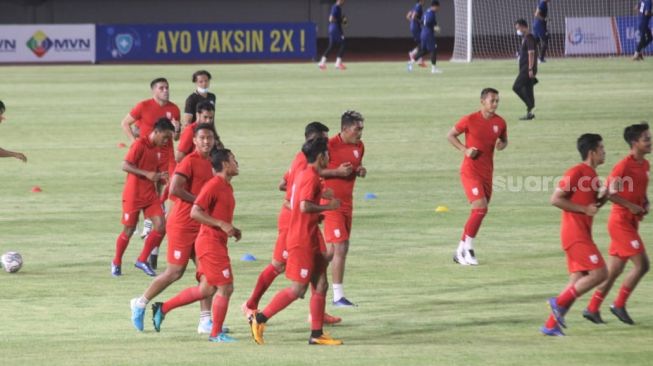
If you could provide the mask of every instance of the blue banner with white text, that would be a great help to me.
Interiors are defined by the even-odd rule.
[[[630,55],[634,53],[640,38],[640,33],[638,28],[639,20],[637,16],[630,16],[626,17],[616,17],[616,21],[617,25],[622,54]],[[648,54],[653,53],[653,42],[644,49],[644,53]],[[649,23],[649,28],[652,26]]]
[[[314,23],[263,23],[261,24],[165,24],[131,25],[127,24],[97,25],[96,34],[96,62],[111,61],[205,61],[240,60],[293,59],[311,60],[316,56],[316,27]]]

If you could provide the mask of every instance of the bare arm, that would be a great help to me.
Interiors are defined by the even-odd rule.
[[[534,76],[533,70],[535,59],[535,51],[533,50],[529,50],[528,53],[528,70],[529,78],[533,78]]]
[[[508,145],[508,141],[507,137],[500,137],[497,141],[496,145],[496,149],[500,151],[504,150]]]
[[[242,235],[241,231],[235,227],[231,224],[221,220],[219,220],[211,216],[198,205],[193,205],[192,209],[190,214],[191,218],[197,221],[202,224],[218,228],[225,232],[229,237],[234,237],[238,242]]]
[[[643,214],[647,211],[646,208],[642,207],[631,202],[618,195],[618,192],[621,191],[622,185],[620,180],[616,179],[610,183],[608,189],[607,200],[620,205],[628,209],[632,214],[637,215]]]
[[[341,177],[345,177],[349,176],[352,172],[353,168],[351,162],[346,162],[341,164],[338,168],[332,169],[322,169],[320,172],[320,176],[323,178]]]
[[[192,114],[184,113],[183,112],[181,119],[182,117],[182,126],[180,127],[185,128],[188,124],[192,123],[193,116]]]
[[[133,133],[131,129],[131,125],[135,123],[137,121],[128,113],[123,119],[121,123],[121,126],[123,130],[132,143],[136,138]]]
[[[284,176],[280,182],[278,186],[279,190],[282,191],[286,191],[287,189],[287,182]]]
[[[166,172],[160,172],[148,171],[140,169],[134,165],[126,161],[123,161],[122,170],[129,173],[144,177],[151,181],[156,182],[162,179],[167,179],[168,173]]]
[[[15,152],[7,150],[0,148],[0,158],[7,157],[12,157],[20,160],[27,163],[27,159],[25,155],[19,152]]]
[[[192,203],[196,200],[196,196],[184,188],[187,182],[187,178],[183,175],[179,174],[175,174],[172,179],[170,187],[170,193],[178,197],[184,201]]]
[[[478,149],[475,147],[466,148],[464,144],[460,141],[458,137],[461,133],[453,127],[448,133],[447,136],[448,141],[458,150],[462,152],[467,156],[473,159],[478,155]]]
[[[300,211],[304,213],[317,213],[330,210],[336,210],[340,205],[340,201],[337,199],[331,199],[328,204],[324,205],[319,205],[314,203],[310,201],[304,201],[300,202]]]
[[[585,206],[574,203],[569,200],[567,192],[560,189],[556,189],[552,195],[550,199],[550,203],[555,206],[563,210],[573,212],[581,213],[585,214],[589,216],[594,216],[598,211],[598,204],[592,204]]]
[[[177,150],[176,152],[175,150],[175,160],[177,163],[181,162],[181,161],[186,155],[185,153]]]

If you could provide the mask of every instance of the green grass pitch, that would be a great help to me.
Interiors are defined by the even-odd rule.
[[[584,131],[603,134],[607,151],[606,164],[597,170],[603,177],[628,150],[620,135],[627,124],[653,119],[650,100],[653,71],[650,62],[634,63],[626,59],[554,60],[540,66],[540,84],[536,86],[536,120],[518,122],[525,109],[511,89],[517,67],[514,61],[480,61],[469,64],[441,63],[444,74],[433,76],[424,68],[407,74],[404,63],[350,63],[346,72],[321,72],[312,64],[72,66],[4,66],[0,68],[0,97],[9,108],[0,129],[0,147],[26,153],[28,164],[12,159],[0,159],[0,251],[18,250],[26,262],[19,274],[0,273],[0,360],[6,365],[297,365],[304,364],[363,365],[579,365],[650,364],[653,354],[653,276],[645,277],[631,298],[628,309],[638,325],[626,327],[606,309],[618,290],[614,289],[601,310],[608,324],[597,327],[580,316],[590,296],[579,299],[568,315],[567,338],[543,338],[537,331],[549,312],[544,300],[562,290],[567,278],[565,260],[559,244],[559,210],[547,204],[552,189],[496,191],[476,243],[480,267],[458,267],[450,260],[469,210],[457,176],[462,156],[447,143],[445,134],[462,115],[478,110],[479,91],[488,85],[501,90],[499,112],[508,122],[510,146],[495,157],[495,177],[554,177],[579,160],[574,141]],[[145,333],[139,334],[130,325],[129,299],[141,295],[151,279],[131,266],[143,243],[134,237],[125,257],[123,278],[111,278],[109,268],[120,223],[120,195],[125,178],[119,167],[126,150],[116,146],[126,140],[118,124],[136,102],[149,97],[149,80],[162,75],[171,81],[171,99],[180,105],[191,91],[190,73],[205,67],[214,74],[212,89],[218,96],[216,122],[222,138],[239,159],[241,174],[233,180],[237,201],[235,224],[244,231],[242,242],[229,244],[236,284],[226,322],[238,344],[211,344],[196,333],[198,305],[172,311],[157,334],[147,320]],[[353,235],[345,279],[347,295],[361,306],[343,310],[327,307],[327,311],[343,317],[343,324],[327,329],[346,343],[340,348],[308,347],[308,300],[298,301],[268,323],[265,346],[254,345],[239,308],[252,289],[258,272],[268,263],[276,235],[276,217],[282,197],[276,185],[302,142],[304,124],[314,120],[323,121],[336,133],[340,114],[347,109],[360,110],[366,118],[365,134],[367,178],[357,181]],[[609,242],[606,229],[608,208],[595,218],[594,238],[605,254]],[[156,300],[163,301],[193,283],[193,268]],[[645,243],[653,246],[653,229],[649,218],[640,225]],[[262,305],[289,282],[280,276],[262,301]],[[245,253],[256,255],[258,262],[240,262]],[[448,213],[435,213],[438,204],[450,207]],[[378,199],[362,200],[367,192],[376,193]],[[30,193],[37,184],[44,192]]]

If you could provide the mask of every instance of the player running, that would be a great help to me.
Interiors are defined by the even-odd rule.
[[[609,251],[610,257],[608,263],[608,277],[606,281],[598,286],[592,297],[587,309],[582,313],[585,318],[595,323],[603,323],[600,314],[599,308],[616,280],[620,276],[629,260],[633,263],[633,267],[627,275],[623,282],[616,299],[610,307],[611,312],[620,320],[627,324],[635,324],[626,310],[626,302],[643,276],[647,273],[650,267],[649,260],[642,240],[638,232],[639,223],[649,211],[649,202],[647,196],[648,178],[650,169],[649,162],[645,159],[645,155],[651,153],[651,135],[648,124],[644,122],[627,127],[624,132],[624,138],[630,147],[630,154],[618,163],[613,169],[608,178],[607,183],[609,198],[613,203],[608,223],[608,229],[611,239]]]
[[[336,0],[335,4],[332,6],[329,18],[329,29],[328,27],[329,41],[328,46],[323,55],[318,65],[321,70],[326,70],[327,57],[329,53],[334,47],[339,46],[336,61],[334,65],[335,68],[341,70],[346,70],[346,66],[342,62],[342,58],[345,48],[345,38],[342,26],[347,24],[347,19],[341,10],[346,0]]]
[[[533,34],[539,48],[539,62],[543,63],[546,62],[545,57],[548,48],[549,36],[547,27],[548,7],[549,0],[539,0],[538,5],[535,11],[533,25]]]
[[[192,82],[196,85],[196,90],[186,98],[184,112],[182,119],[182,127],[185,127],[191,123],[197,121],[196,117],[200,117],[195,113],[198,113],[197,108],[198,105],[205,102],[210,104],[215,108],[216,99],[216,95],[210,92],[209,91],[210,83],[212,76],[207,70],[199,70],[192,74]]]
[[[595,169],[605,161],[605,149],[600,135],[587,133],[580,136],[577,141],[577,147],[583,161],[567,170],[551,197],[551,204],[562,210],[561,229],[561,238],[562,248],[566,254],[568,270],[570,274],[568,286],[557,297],[553,297],[548,300],[551,310],[551,314],[540,330],[545,336],[565,336],[561,328],[566,328],[565,315],[576,299],[604,281],[607,277],[607,271],[604,260],[592,237],[592,222],[600,207],[606,200],[607,196],[606,190],[602,188]]]
[[[291,286],[277,293],[263,311],[252,314],[249,319],[253,339],[258,344],[264,344],[263,334],[266,322],[297,299],[303,298],[310,283],[312,290],[310,302],[311,324],[311,334],[307,343],[317,345],[341,345],[342,341],[331,337],[322,331],[328,285],[326,277],[326,268],[328,264],[321,234],[318,225],[320,213],[325,213],[339,208],[339,201],[333,198],[326,204],[319,204],[321,198],[331,196],[326,190],[323,196],[319,171],[327,166],[329,155],[325,137],[306,141],[302,148],[307,160],[307,166],[294,180],[291,188],[291,215],[287,238],[287,247],[288,255],[286,277],[292,281]]]
[[[127,174],[122,197],[122,223],[124,227],[116,242],[116,253],[111,265],[112,276],[122,276],[122,258],[136,227],[140,211],[144,211],[144,216],[152,221],[153,229],[145,241],[143,249],[134,266],[150,276],[157,276],[147,261],[149,255],[154,248],[159,246],[165,234],[165,220],[159,197],[157,195],[155,186],[157,182],[168,179],[168,172],[162,169],[160,153],[162,147],[167,146],[171,139],[175,128],[168,118],[160,118],[154,125],[150,132],[136,140],[131,146],[124,160],[122,168]]]
[[[408,71],[412,71],[415,59],[419,59],[430,53],[431,57],[431,73],[436,74],[442,73],[441,69],[437,68],[436,64],[437,60],[437,46],[435,37],[435,33],[439,33],[441,28],[437,25],[436,14],[439,11],[440,5],[439,1],[433,0],[429,8],[425,13],[423,19],[423,25],[421,30],[419,51],[415,55],[408,63]]]
[[[484,218],[488,211],[488,207],[492,193],[493,169],[493,160],[495,148],[500,151],[506,148],[508,144],[506,121],[495,113],[499,103],[499,92],[492,88],[484,88],[480,94],[481,110],[465,116],[448,132],[447,139],[453,146],[465,155],[460,169],[462,186],[471,206],[471,213],[464,227],[463,233],[457,249],[452,260],[461,265],[478,265],[478,261],[475,255],[473,244]],[[465,144],[458,139],[460,134],[465,134]]]
[[[409,21],[411,34],[416,45],[414,49],[409,52],[409,60],[415,62],[415,55],[419,52],[421,40],[421,35],[423,15],[424,13],[423,8],[424,0],[417,0],[415,5],[410,9],[406,15],[406,19]],[[427,67],[422,58],[420,59],[418,65],[421,67]]]
[[[653,35],[649,26],[650,21],[652,16],[652,0],[640,0],[637,8],[638,14],[638,30],[640,34],[640,38],[635,54],[633,58],[634,61],[639,61],[643,60],[643,51],[653,40]]]

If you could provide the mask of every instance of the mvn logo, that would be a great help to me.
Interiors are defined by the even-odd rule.
[[[44,56],[52,46],[53,44],[52,40],[43,32],[39,30],[27,41],[27,47],[39,58]]]

